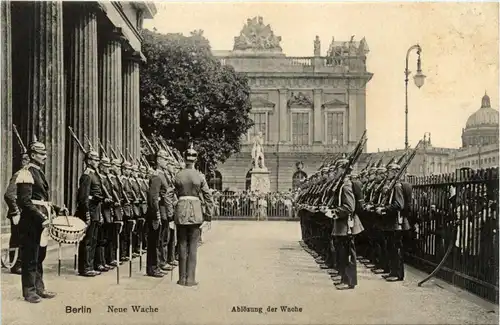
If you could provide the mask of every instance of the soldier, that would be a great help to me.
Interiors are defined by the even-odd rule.
[[[141,229],[142,233],[142,247],[144,251],[147,246],[147,228],[145,225],[145,221],[147,218],[148,205],[147,204],[147,194],[149,190],[149,180],[150,174],[147,167],[142,165],[140,166],[139,181],[140,187],[142,192],[146,198],[146,201],[141,204],[141,210],[142,218],[144,218],[144,221],[142,221]]]
[[[120,249],[120,255],[122,255],[122,246],[121,239],[125,216],[124,206],[126,202],[125,201],[120,181],[121,173],[121,159],[115,158],[111,161],[111,165],[110,172],[106,175],[113,189],[113,195],[115,199],[114,218],[114,228],[116,229],[117,235],[113,232],[112,244],[114,250]],[[121,256],[116,256],[116,263],[109,264],[115,266],[122,263]]]
[[[121,244],[120,249],[121,256],[120,257],[120,261],[129,261],[130,238],[132,233],[135,226],[135,221],[137,210],[136,206],[138,202],[135,198],[135,194],[130,184],[129,177],[131,172],[132,166],[130,162],[123,160],[121,167],[121,176],[117,176],[120,178],[120,184],[122,188],[122,193],[124,201],[123,203],[124,217],[124,221],[126,226],[124,230],[121,234],[121,238],[120,240]]]
[[[102,184],[100,179],[97,174],[97,168],[99,164],[99,154],[92,150],[87,152],[85,158],[86,168],[79,181],[79,186],[77,194],[77,208],[75,216],[80,218],[88,225],[83,239],[79,244],[78,269],[79,275],[88,277],[92,277],[101,274],[101,270],[94,270],[94,262],[96,250],[99,227],[103,222],[103,218],[101,214],[101,201],[103,200],[102,189]]]
[[[115,207],[115,203],[112,197],[105,197],[101,207],[101,212],[103,217],[104,223],[98,230],[98,238],[97,243],[94,269],[101,272],[106,272],[112,269],[116,266],[116,262],[113,257],[113,251],[114,253],[112,242],[114,230],[113,232],[113,211]],[[111,163],[109,159],[105,156],[101,158],[98,172],[102,175],[101,180],[103,189],[105,188],[108,194],[111,194],[113,190],[112,186],[107,176]]]
[[[175,259],[176,245],[176,232],[175,225],[172,218],[172,220],[169,220],[169,224],[165,232],[164,242],[162,243],[163,247],[162,254],[163,252],[160,268],[168,270],[172,270],[178,264]],[[171,157],[168,162],[166,171],[165,172],[169,175],[168,179],[170,184],[174,178],[176,173],[175,166],[175,161]],[[175,195],[172,190],[170,194],[170,199],[172,202],[172,206],[176,206],[176,200]]]
[[[50,299],[57,295],[46,290],[43,280],[43,264],[46,254],[46,247],[40,247],[40,241],[43,229],[49,226],[50,219],[43,213],[51,213],[52,208],[59,214],[63,214],[67,213],[67,208],[60,208],[55,205],[51,205],[49,195],[49,185],[46,180],[42,167],[47,159],[46,149],[44,144],[35,140],[29,147],[30,162],[25,168],[21,169],[16,180],[17,190],[17,203],[21,213],[19,224],[20,246],[21,256],[23,257],[21,275],[23,296],[25,300],[31,303],[36,303],[40,302],[42,298]]]
[[[403,215],[404,213],[405,203],[402,185],[399,180],[395,180],[396,182],[393,188],[386,188],[386,191],[391,191],[385,195],[389,195],[386,205],[384,201],[383,205],[376,208],[376,213],[383,216],[387,221],[388,243],[389,275],[382,275],[388,282],[401,281],[404,279],[404,268],[402,252],[402,232],[403,228],[409,229],[408,220]],[[388,173],[388,180],[390,181],[394,180],[400,168],[399,164],[393,163],[387,165]]]
[[[20,170],[13,174],[5,193],[4,199],[8,207],[8,212],[7,217],[10,221],[10,227],[11,233],[9,241],[9,261],[14,261],[16,249],[18,253],[17,259],[14,264],[10,269],[11,273],[17,274],[21,274],[21,261],[22,259],[19,253],[19,230],[18,226],[20,219],[21,213],[17,205],[17,192],[16,179],[20,172]],[[30,160],[28,153],[23,153],[21,164],[23,169],[29,164]]]
[[[335,207],[333,211],[334,220],[333,225],[332,236],[337,237],[339,254],[338,269],[341,276],[341,281],[335,283],[338,289],[342,290],[349,289],[353,289],[357,284],[356,257],[356,252],[354,242],[354,236],[360,233],[364,230],[356,213],[356,199],[353,190],[352,182],[347,178],[345,178],[341,187],[337,195]],[[336,163],[336,169],[337,177],[343,175],[348,164],[348,160],[341,158]]]
[[[153,174],[150,179],[148,195],[148,217],[146,221],[148,230],[147,259],[147,263],[146,272],[148,276],[157,277],[164,277],[159,264],[163,248],[161,239],[164,235],[165,230],[168,225],[168,220],[172,218],[173,214],[173,207],[168,195],[169,187],[164,171],[167,167],[168,153],[164,150],[159,150],[156,155],[157,170]]]
[[[139,172],[139,165],[133,164],[131,168],[130,173],[128,180],[132,193],[133,191],[134,200],[133,209],[135,218],[139,221],[139,219],[143,219],[142,211],[141,207],[144,201],[145,201],[142,196],[140,183],[137,177]],[[139,256],[139,242],[140,236],[138,227],[133,234],[132,239],[133,256],[134,258]]]
[[[210,222],[213,208],[213,200],[208,185],[204,176],[193,168],[197,157],[197,152],[191,148],[186,151],[186,168],[177,173],[174,183],[175,187],[175,192],[179,200],[176,206],[174,218],[177,229],[177,234],[179,249],[179,277],[178,284],[184,286],[194,286],[198,284],[195,279],[198,243],[201,231],[201,227],[204,221]],[[201,194],[205,208],[205,215],[202,211],[202,201],[199,199]]]

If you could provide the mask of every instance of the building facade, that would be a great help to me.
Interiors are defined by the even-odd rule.
[[[139,71],[141,62],[146,62],[141,50],[141,31],[144,19],[151,19],[156,13],[156,7],[150,2],[44,2],[13,2],[1,1],[2,64],[1,115],[2,136],[1,141],[1,177],[0,184],[2,194],[13,172],[19,168],[21,149],[13,133],[13,123],[17,126],[22,140],[26,147],[36,137],[46,145],[48,156],[45,171],[50,188],[51,201],[59,205],[65,205],[73,212],[78,179],[83,171],[83,153],[67,131],[70,125],[80,140],[84,142],[85,135],[89,138],[94,148],[99,148],[99,138],[109,152],[111,148],[124,152],[128,149],[134,157],[138,157],[140,151],[139,120]]]
[[[251,89],[252,118],[255,124],[242,140],[242,150],[219,166],[212,178],[220,187],[243,190],[247,187],[251,160],[252,139],[260,132],[263,134],[266,166],[270,171],[271,191],[287,190],[293,186],[293,180],[316,171],[320,165],[325,154],[351,151],[366,129],[366,86],[373,75],[367,71],[366,59],[369,49],[366,40],[340,42],[332,40],[326,55],[321,56],[321,44],[318,37],[312,42],[313,56],[307,57],[291,57],[284,54],[280,45],[281,37],[275,35],[269,24],[265,25],[262,17],[256,17],[247,21],[240,33],[235,39],[233,51],[213,51],[222,64],[230,65],[247,76]]]

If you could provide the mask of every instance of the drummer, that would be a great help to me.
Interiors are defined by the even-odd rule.
[[[17,188],[17,200],[21,215],[19,223],[20,245],[21,256],[23,256],[22,263],[22,273],[21,277],[22,285],[22,293],[25,300],[31,303],[36,303],[40,302],[42,298],[47,299],[53,298],[57,295],[46,290],[43,279],[43,264],[46,254],[46,247],[40,247],[40,241],[43,229],[49,226],[49,220],[48,216],[44,214],[48,210],[43,207],[48,207],[50,210],[49,186],[42,170],[42,167],[47,159],[46,148],[44,144],[35,140],[30,144],[28,152],[30,159],[30,163],[20,171],[16,180]],[[57,214],[67,214],[67,209],[52,205]]]

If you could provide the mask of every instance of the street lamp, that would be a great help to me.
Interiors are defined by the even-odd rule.
[[[408,84],[410,72],[408,68],[409,62],[409,56],[411,51],[415,49],[417,50],[418,59],[417,60],[417,72],[414,78],[415,85],[419,88],[423,86],[426,76],[422,73],[421,68],[421,62],[420,55],[422,51],[421,47],[417,44],[412,46],[408,49],[406,57],[405,80],[405,149],[408,149]]]

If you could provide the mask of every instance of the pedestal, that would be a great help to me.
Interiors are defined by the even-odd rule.
[[[270,180],[269,176],[270,172],[266,169],[256,169],[254,168],[251,172],[250,170],[251,178],[251,182],[250,187],[251,191],[253,191],[261,193],[268,193],[271,191],[270,184]]]

